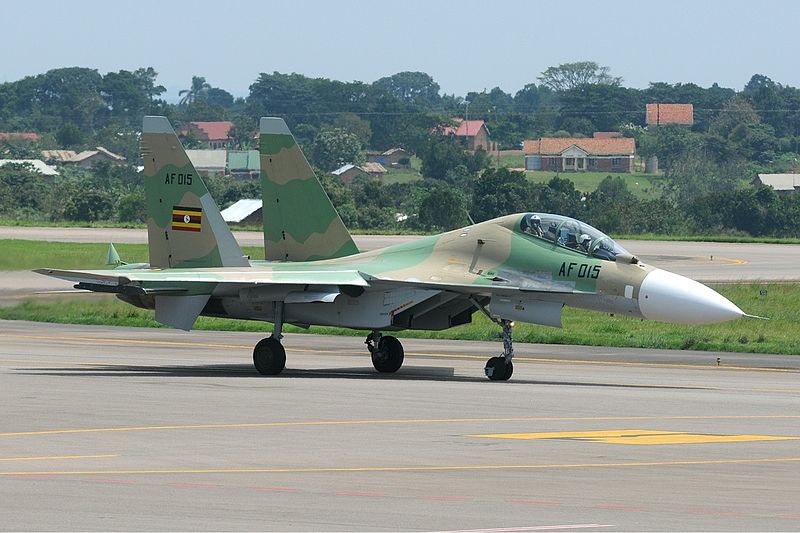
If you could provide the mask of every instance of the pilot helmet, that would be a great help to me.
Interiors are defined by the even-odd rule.
[[[588,234],[582,234],[580,237],[580,243],[588,246],[592,239],[591,238]]]
[[[529,220],[531,225],[540,225],[541,223],[541,219],[539,215],[534,214],[530,216]]]

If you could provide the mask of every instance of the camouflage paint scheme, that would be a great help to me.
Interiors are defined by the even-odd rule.
[[[347,256],[359,252],[344,224],[315,175],[293,136],[282,119],[264,117],[260,122],[260,165],[263,205],[263,222],[266,259],[278,261],[307,261]]]
[[[145,188],[150,266],[161,268],[193,268],[235,266],[248,266],[247,259],[237,245],[220,248],[214,235],[231,234],[227,225],[221,217],[201,178],[194,168],[171,126],[165,117],[145,117],[141,146],[144,165]],[[172,229],[173,211],[177,206],[202,209],[201,231],[195,233]]]
[[[273,319],[273,302],[285,302],[284,321],[304,326],[314,324],[383,330],[414,329],[442,329],[470,321],[478,306],[489,306],[494,317],[560,326],[561,307],[565,305],[642,317],[638,302],[640,284],[652,269],[623,254],[617,261],[602,260],[523,231],[521,224],[526,214],[510,215],[453,231],[370,252],[360,253],[282,119],[261,119],[261,151],[266,261],[250,261],[244,256],[165,117],[145,117],[142,145],[145,167],[150,265],[143,268],[120,267],[114,270],[80,271],[38,270],[42,273],[76,282],[80,288],[115,293],[125,301],[141,307],[156,309],[157,320],[189,330],[199,314],[258,320]],[[173,230],[173,209],[177,206],[202,209],[200,232]]]

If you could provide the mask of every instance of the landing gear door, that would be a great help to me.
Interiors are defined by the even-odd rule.
[[[539,300],[524,298],[516,298],[493,296],[490,306],[492,317],[556,327],[562,327],[561,319],[563,304],[559,302],[550,302]]]

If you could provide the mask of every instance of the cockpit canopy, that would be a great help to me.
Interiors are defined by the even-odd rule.
[[[629,253],[612,239],[592,226],[574,219],[560,215],[544,213],[526,213],[520,222],[520,230],[524,233],[533,237],[540,238],[569,249],[604,260],[615,261],[617,255]]]

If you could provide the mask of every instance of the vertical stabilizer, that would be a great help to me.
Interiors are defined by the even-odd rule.
[[[143,122],[142,149],[144,168],[150,266],[157,268],[206,268],[236,266],[249,266],[249,262],[237,243],[203,182],[190,161],[167,118],[162,116],[145,116]]]
[[[265,255],[267,260],[290,261],[309,261],[341,257],[359,253],[356,245],[283,119],[263,117],[260,122],[260,168],[262,188]]]

